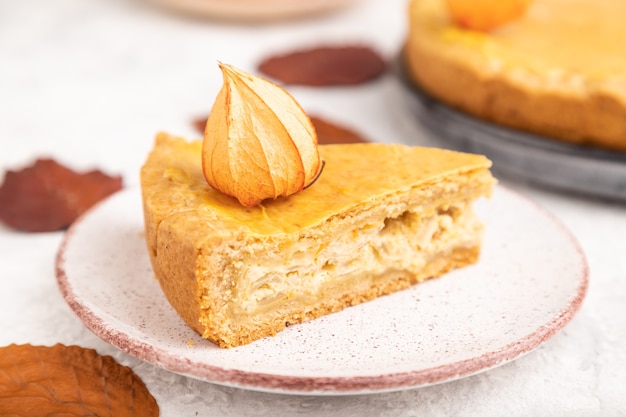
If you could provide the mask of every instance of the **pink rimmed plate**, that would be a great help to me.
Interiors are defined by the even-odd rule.
[[[492,199],[479,201],[476,209],[487,225],[480,262],[397,293],[305,323],[291,326],[277,335],[234,349],[224,350],[201,338],[188,328],[169,305],[153,275],[144,240],[140,193],[138,189],[127,189],[105,200],[76,222],[67,233],[57,258],[58,285],[67,303],[90,330],[107,342],[138,358],[173,372],[224,385],[271,392],[324,395],[370,393],[407,389],[449,381],[481,372],[513,360],[537,348],[568,323],[580,307],[588,285],[588,269],[584,255],[572,235],[551,215],[525,198],[501,186],[497,186]]]

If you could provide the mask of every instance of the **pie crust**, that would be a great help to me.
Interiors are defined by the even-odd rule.
[[[626,3],[608,0],[535,0],[522,18],[487,33],[458,28],[451,22],[444,0],[412,0],[409,10],[409,30],[403,55],[410,79],[421,89],[443,102],[479,118],[546,137],[578,144],[598,146],[615,150],[626,150],[626,55],[624,51]]]

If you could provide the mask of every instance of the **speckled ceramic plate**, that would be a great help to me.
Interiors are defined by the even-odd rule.
[[[92,210],[70,228],[58,254],[57,275],[60,290],[72,309],[91,331],[118,348],[145,361],[175,372],[215,383],[263,391],[325,395],[380,392],[413,388],[452,380],[480,372],[515,359],[539,346],[565,325],[578,310],[587,288],[587,269],[585,257],[575,240],[552,216],[520,195],[498,186],[492,199],[478,202],[476,209],[487,225],[481,261],[476,264],[394,294],[305,323],[291,326],[276,336],[230,350],[221,349],[199,337],[185,325],[167,302],[154,278],[144,242],[140,194],[138,189],[128,189],[113,196]]]

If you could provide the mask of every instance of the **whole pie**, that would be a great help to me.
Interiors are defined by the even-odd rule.
[[[141,181],[147,244],[155,275],[170,303],[188,325],[204,337],[223,347],[235,347],[277,333],[287,325],[318,317],[401,289],[477,261],[481,244],[483,225],[471,208],[473,200],[489,195],[495,181],[489,172],[490,161],[483,156],[436,149],[380,144],[319,145],[319,154],[325,162],[324,170],[314,184],[293,195],[265,200],[259,206],[247,207],[208,185],[202,171],[202,142],[185,140],[162,133],[157,136],[155,146],[141,170]]]
[[[559,140],[626,151],[626,2],[609,0],[534,0],[524,15],[490,31],[464,29],[453,23],[445,0],[412,0],[409,11],[409,31],[404,52],[405,63],[410,77],[419,88],[443,102],[479,118]]]

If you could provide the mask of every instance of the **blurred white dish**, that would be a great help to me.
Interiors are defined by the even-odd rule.
[[[349,5],[359,0],[150,0],[155,3],[173,10],[196,16],[207,17],[225,20],[258,21],[267,21],[294,18],[333,11]]]

